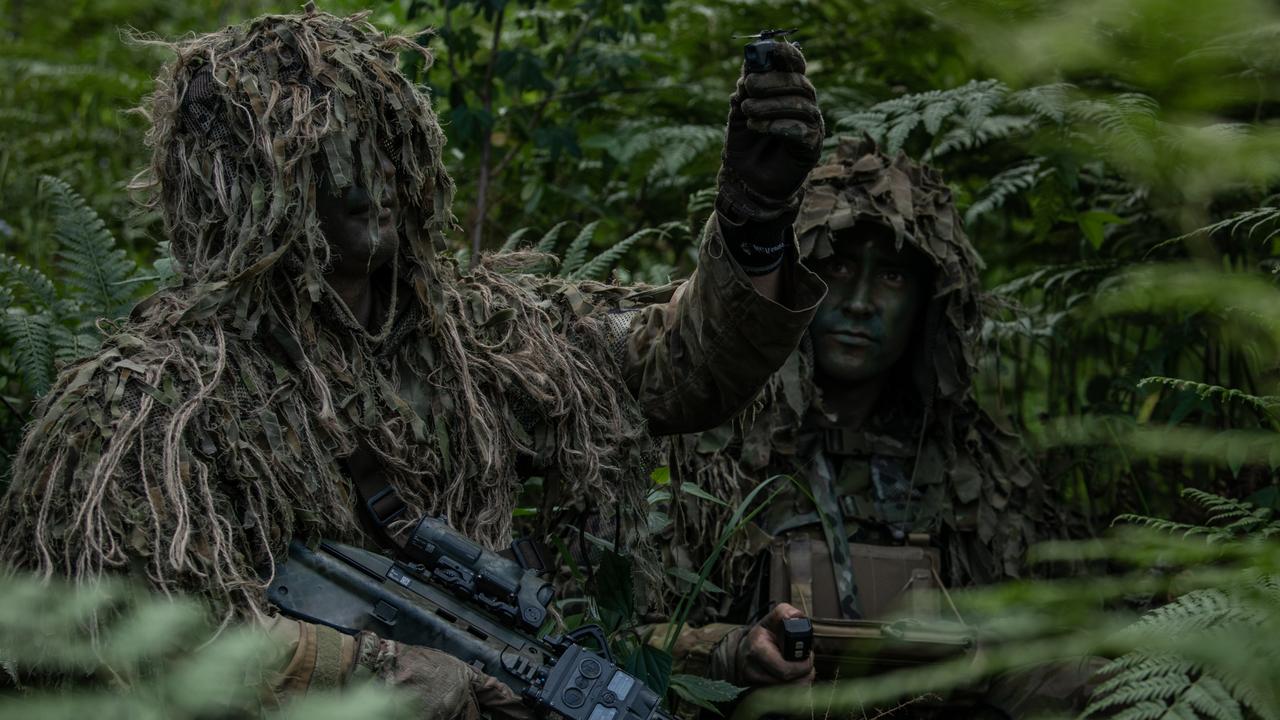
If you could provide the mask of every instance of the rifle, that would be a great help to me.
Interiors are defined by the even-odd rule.
[[[441,519],[426,517],[418,523],[403,550],[404,560],[325,540],[313,551],[297,540],[290,544],[288,560],[277,567],[267,598],[287,615],[353,635],[366,629],[386,639],[433,648],[457,657],[506,684],[541,715],[551,714],[569,720],[672,720],[660,707],[660,695],[615,665],[600,626],[590,625],[557,636],[537,636],[556,591],[533,570],[485,549],[456,532]],[[580,643],[593,639],[599,651],[590,650]]]

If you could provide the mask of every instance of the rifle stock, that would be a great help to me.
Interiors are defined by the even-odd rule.
[[[657,693],[615,665],[599,628],[591,625],[561,636],[537,637],[528,620],[543,617],[553,593],[534,573],[487,551],[475,552],[476,547],[464,538],[465,545],[434,542],[432,552],[444,545],[446,563],[438,554],[414,552],[413,556],[434,564],[405,563],[369,551],[325,540],[314,551],[297,541],[291,542],[288,561],[278,565],[267,598],[285,614],[351,634],[367,630],[387,639],[433,648],[452,655],[505,683],[539,712],[573,720],[668,720]],[[435,519],[428,528],[425,520],[414,537],[432,536],[436,540],[453,530]],[[523,590],[509,582],[494,582],[494,576],[525,579]],[[600,653],[578,643],[589,636],[598,639]],[[540,613],[529,612],[529,597],[536,598]],[[489,593],[496,587],[510,592],[502,598]]]

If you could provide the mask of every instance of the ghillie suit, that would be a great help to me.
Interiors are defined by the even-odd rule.
[[[150,168],[135,182],[163,217],[180,283],[145,300],[95,357],[67,368],[46,398],[16,458],[13,483],[0,511],[0,559],[14,566],[85,579],[107,571],[133,571],[164,592],[193,592],[226,617],[263,612],[265,576],[292,538],[330,538],[368,546],[342,459],[357,455],[373,459],[408,507],[394,531],[425,513],[444,515],[457,529],[494,547],[507,543],[522,475],[541,474],[562,489],[557,497],[616,511],[624,531],[642,517],[650,431],[683,432],[716,424],[736,411],[785,357],[813,313],[760,305],[744,275],[723,257],[722,241],[712,222],[700,272],[671,302],[620,315],[603,312],[627,304],[626,291],[599,285],[568,286],[510,270],[519,258],[499,257],[467,273],[441,255],[454,187],[441,162],[444,138],[427,97],[395,69],[398,52],[429,53],[406,38],[385,36],[359,15],[343,19],[310,9],[305,14],[267,17],[167,46],[175,53],[148,101]],[[335,259],[317,218],[318,192],[357,185],[372,197],[371,232],[384,206],[398,207],[400,243],[393,260],[368,279],[376,291],[370,329],[356,319],[325,276]],[[735,367],[740,394],[715,373],[723,353],[754,353],[756,368]],[[735,322],[770,328],[753,340],[736,331]],[[394,163],[394,191],[380,164],[380,155]]]
[[[980,260],[963,231],[949,190],[936,172],[901,155],[889,159],[869,140],[842,139],[834,156],[811,172],[796,228],[801,255],[816,267],[834,254],[833,244],[861,237],[837,235],[858,225],[876,224],[889,229],[895,249],[911,248],[933,274],[923,313],[916,318],[912,342],[894,366],[870,381],[884,387],[864,424],[843,428],[825,406],[815,373],[814,345],[809,335],[774,377],[757,406],[727,426],[684,438],[672,455],[674,561],[696,573],[730,516],[725,508],[678,491],[682,482],[692,482],[735,507],[760,482],[783,474],[755,502],[777,490],[776,498],[735,534],[710,579],[724,589],[690,615],[697,628],[682,633],[673,649],[684,670],[742,683],[747,627],[769,602],[789,602],[814,619],[817,679],[827,680],[953,657],[971,646],[963,625],[938,623],[962,619],[933,591],[1022,576],[1027,545],[1056,532],[1046,521],[1047,490],[1016,442],[977,406],[971,391],[983,305],[978,276]],[[1077,658],[1001,675],[984,685],[959,691],[937,706],[928,701],[885,717],[1023,717],[1082,708],[1095,658]],[[874,621],[906,615],[930,628],[916,635],[910,622],[887,627]],[[660,625],[649,642],[665,642]]]
[[[813,345],[806,339],[771,382],[761,406],[730,424],[684,441],[685,451],[674,459],[682,481],[691,481],[733,505],[760,481],[777,474],[792,475],[802,484],[819,482],[811,476],[816,453],[836,459],[834,490],[850,533],[866,544],[903,545],[921,542],[921,535],[942,552],[940,572],[948,587],[984,583],[1021,575],[1026,547],[1039,537],[1038,519],[1045,500],[1042,482],[1017,449],[1016,439],[1001,430],[972,400],[971,385],[982,318],[978,256],[965,236],[948,189],[936,172],[901,155],[892,159],[878,152],[872,143],[844,139],[832,159],[810,173],[806,198],[795,226],[802,256],[817,262],[832,255],[836,233],[860,223],[878,223],[891,229],[898,248],[913,247],[927,258],[934,273],[927,309],[908,350],[883,382],[887,388],[865,426],[857,430],[830,427],[814,377]],[[713,580],[727,582],[731,597],[750,598],[756,589],[743,586],[758,551],[782,534],[821,527],[822,518],[805,494],[793,488],[782,492],[746,532],[739,532]],[[703,547],[722,530],[724,518],[717,507],[688,497],[677,505],[676,531],[686,547]],[[709,610],[707,620],[744,613],[726,606]],[[820,609],[839,615],[839,608],[815,597]],[[696,571],[696,557],[685,561]]]
[[[884,388],[865,422],[858,428],[840,426],[826,407],[816,379],[813,343],[808,335],[772,380],[760,402],[740,418],[712,431],[682,438],[672,457],[674,562],[695,574],[706,560],[705,552],[724,531],[731,511],[678,490],[688,481],[735,507],[760,482],[781,475],[756,501],[778,493],[753,520],[734,534],[709,578],[726,592],[709,596],[689,617],[698,628],[682,635],[674,650],[686,668],[734,681],[742,629],[771,602],[787,602],[834,626],[847,620],[876,620],[898,610],[932,620],[957,619],[934,595],[912,591],[986,583],[1021,575],[1027,546],[1042,535],[1040,519],[1046,500],[1042,481],[1018,449],[1017,439],[1000,429],[976,404],[970,391],[982,314],[978,256],[964,234],[948,188],[936,172],[905,157],[887,158],[868,140],[842,139],[833,157],[810,173],[805,200],[795,226],[801,255],[816,266],[831,256],[842,231],[873,223],[889,229],[895,249],[913,248],[932,274],[910,345],[898,361],[873,382]],[[831,652],[846,653],[848,645],[829,634]],[[922,653],[947,652],[946,646],[930,645]],[[834,670],[819,661],[819,679]]]

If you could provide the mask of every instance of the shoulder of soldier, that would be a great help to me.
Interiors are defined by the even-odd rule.
[[[204,343],[193,337],[181,342],[175,338],[131,334],[128,327],[108,338],[97,353],[63,368],[49,392],[41,400],[26,433],[15,467],[15,473],[58,446],[92,457],[104,452],[112,439],[128,436],[145,437],[165,430],[160,418],[169,417],[182,406],[192,419],[199,421],[208,405],[237,400],[227,388],[240,382],[244,376],[238,369],[241,354],[230,348]],[[214,373],[235,377],[234,383],[220,383],[209,393],[201,393],[201,388],[211,383]],[[185,406],[191,399],[198,402],[193,406]]]

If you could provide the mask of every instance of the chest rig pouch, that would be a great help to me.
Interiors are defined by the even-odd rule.
[[[919,488],[915,488],[900,458],[876,454],[847,457],[839,480],[827,453],[815,452],[806,473],[813,500],[813,513],[797,513],[767,529],[774,535],[766,562],[768,579],[761,593],[771,602],[787,602],[803,610],[814,622],[814,652],[819,678],[867,674],[905,665],[933,662],[967,652],[975,644],[972,631],[957,621],[942,597],[939,548],[933,546],[930,520],[917,517],[921,508]],[[849,482],[851,467],[857,469],[855,481]]]

